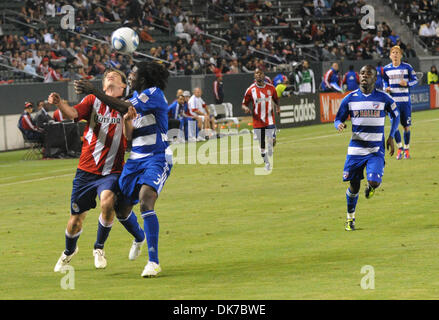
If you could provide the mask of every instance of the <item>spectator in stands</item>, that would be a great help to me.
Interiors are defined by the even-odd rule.
[[[215,102],[215,104],[220,104],[224,102],[224,95],[223,82],[223,78],[221,73],[217,73],[216,75],[216,79],[213,84],[213,90]]]
[[[439,83],[439,79],[438,72],[436,66],[432,65],[430,70],[427,74],[427,83],[430,84],[435,84]]]
[[[345,73],[344,77],[343,78],[343,84],[346,85],[346,90],[349,91],[353,91],[358,89],[359,87],[359,77],[358,73],[354,71],[354,66],[352,65],[349,66],[349,71]]]
[[[46,43],[50,45],[52,45],[56,43],[56,40],[54,40],[54,28],[52,27],[48,30],[47,28],[43,29],[42,35],[44,39],[44,43]]]
[[[26,139],[36,141],[43,142],[43,133],[42,129],[38,128],[32,120],[31,115],[31,114],[33,110],[33,104],[30,102],[25,102],[25,105],[24,112],[20,117],[18,124],[18,126],[20,130],[26,138]]]
[[[323,78],[322,85],[322,91],[323,91],[332,92],[330,91],[342,92],[343,90],[341,86],[341,80],[339,74],[339,68],[338,63],[333,63],[331,67],[325,74]]]
[[[381,31],[377,31],[377,33],[375,37],[374,36],[373,41],[377,43],[379,48],[381,48],[381,50],[384,46],[384,40],[385,40],[383,36],[382,37],[382,33]]]
[[[184,25],[186,22],[186,21],[184,18],[183,20],[178,22],[175,26],[174,29],[176,38],[185,39],[188,44],[190,43],[192,39],[191,35],[187,32],[185,32]]]
[[[34,61],[32,58],[30,61],[26,61],[26,63],[23,69],[23,71],[31,75],[36,76],[37,76],[37,74]]]
[[[193,36],[197,35],[197,27],[194,22],[193,19],[193,17],[188,17],[187,21],[184,24],[184,32],[189,34],[189,35]]]
[[[404,52],[404,57],[407,58],[412,58],[416,57],[416,52],[411,46],[411,44],[407,44],[405,49]]]
[[[423,25],[422,23],[419,29],[419,35],[421,38],[427,38],[436,36],[436,31],[431,28],[431,23],[428,21],[426,21]]]
[[[45,3],[46,13],[46,15],[52,17],[52,18],[55,17],[56,11],[56,4],[55,0],[50,0]]]
[[[389,39],[392,41],[392,45],[397,45],[397,42],[400,38],[401,37],[397,35],[395,31],[392,31],[390,37],[389,35]]]

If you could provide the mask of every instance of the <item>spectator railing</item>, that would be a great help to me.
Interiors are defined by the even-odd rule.
[[[38,78],[39,79],[44,80],[44,77],[37,74],[35,74],[28,72],[24,70],[19,69],[8,65],[0,62],[0,66],[8,69],[17,73],[23,73],[29,75],[34,78]],[[0,56],[1,58],[1,54]]]
[[[39,19],[33,18],[29,16],[26,16],[21,13],[14,10],[9,9],[5,9],[3,10],[2,11],[3,19],[7,18],[6,17],[6,14],[9,13],[14,15],[17,16],[24,18],[29,19],[34,22],[40,23],[46,25],[47,23],[46,21]]]
[[[137,62],[141,61],[139,60],[134,58],[134,55],[142,56],[152,60],[158,61],[162,63],[169,64],[169,62],[165,60],[146,54],[136,51],[133,54],[133,61]],[[109,42],[105,40],[99,39],[92,36],[79,33],[78,33],[74,31],[68,30],[68,32],[76,35],[79,34],[80,36],[89,40],[98,42],[110,45],[110,42]],[[171,70],[167,70],[172,74],[176,75],[176,72]],[[125,53],[119,52],[120,54],[129,55],[131,55]]]

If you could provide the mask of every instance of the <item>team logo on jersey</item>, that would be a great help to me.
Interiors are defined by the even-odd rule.
[[[72,210],[76,213],[78,213],[80,209],[78,205],[74,202],[72,204]]]
[[[149,99],[147,95],[143,93],[141,93],[138,97],[138,99],[142,101],[144,103],[146,103]]]
[[[109,117],[98,114],[95,114],[94,117],[95,122],[98,123],[104,123],[116,124],[121,123],[121,118],[119,117]]]
[[[373,108],[378,109],[380,105],[376,103],[374,103],[373,106]]]
[[[270,95],[271,95],[271,90],[267,90],[267,94]]]

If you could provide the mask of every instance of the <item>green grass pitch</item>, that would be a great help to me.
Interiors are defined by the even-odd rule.
[[[346,212],[345,190],[348,185],[342,182],[342,171],[350,135],[350,122],[346,133],[338,134],[331,124],[280,130],[275,151],[275,164],[272,174],[264,176],[253,175],[254,165],[175,165],[156,206],[160,224],[159,254],[163,271],[158,278],[144,279],[139,276],[146,262],[146,248],[137,261],[128,261],[128,253],[132,238],[116,220],[105,248],[108,264],[106,270],[96,270],[93,263],[92,250],[96,235],[98,208],[89,212],[78,244],[79,252],[72,261],[75,273],[75,289],[63,290],[59,284],[64,275],[53,272],[53,268],[64,247],[64,233],[69,214],[71,185],[78,160],[56,160],[22,161],[23,151],[0,153],[0,299],[290,299],[439,299],[439,280],[437,273],[439,266],[439,110],[414,113],[411,148],[412,159],[399,161],[387,155],[383,183],[370,201],[365,199],[363,182],[357,209],[357,232],[344,232]],[[375,288],[365,290],[360,286],[363,276],[361,269],[365,264],[374,267]]]

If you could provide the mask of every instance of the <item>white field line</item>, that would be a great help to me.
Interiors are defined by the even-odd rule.
[[[28,176],[43,174],[47,175],[53,173],[58,172],[69,171],[73,171],[72,168],[55,170],[47,172],[40,173],[42,172],[38,172],[26,174]],[[0,180],[4,180],[16,178],[21,176],[9,176],[7,177],[0,178]]]
[[[333,134],[325,135],[310,137],[299,139],[293,139],[285,141],[281,141],[276,144],[288,144],[295,143],[312,140],[334,137],[343,136],[337,132]],[[26,183],[38,181],[42,181],[60,177],[73,176],[74,172],[71,173],[67,174],[48,177],[33,179],[26,180],[15,182],[0,184],[0,187],[4,186],[8,186]],[[242,150],[250,150],[254,147],[247,145],[242,148],[227,150],[216,152],[217,156],[219,154],[239,151]],[[439,121],[439,117],[435,119],[432,119],[417,121],[417,123],[428,122]],[[58,172],[65,171],[73,169],[61,169],[59,170],[55,170],[50,172]],[[192,158],[188,158],[187,161],[191,163],[190,159],[197,160]],[[177,161],[181,158],[174,158],[175,161]],[[218,140],[214,145],[217,146]],[[40,173],[34,173],[35,175]],[[186,145],[183,146],[186,148]],[[252,138],[253,139],[253,133]],[[9,165],[4,165],[7,166]],[[11,177],[6,177],[9,178]]]
[[[26,180],[15,182],[10,183],[0,184],[0,187],[15,185],[19,184],[30,183],[38,181],[42,181],[51,179],[65,177],[69,176],[73,176],[74,173],[72,171],[72,173],[60,175],[48,177],[33,179]]]

